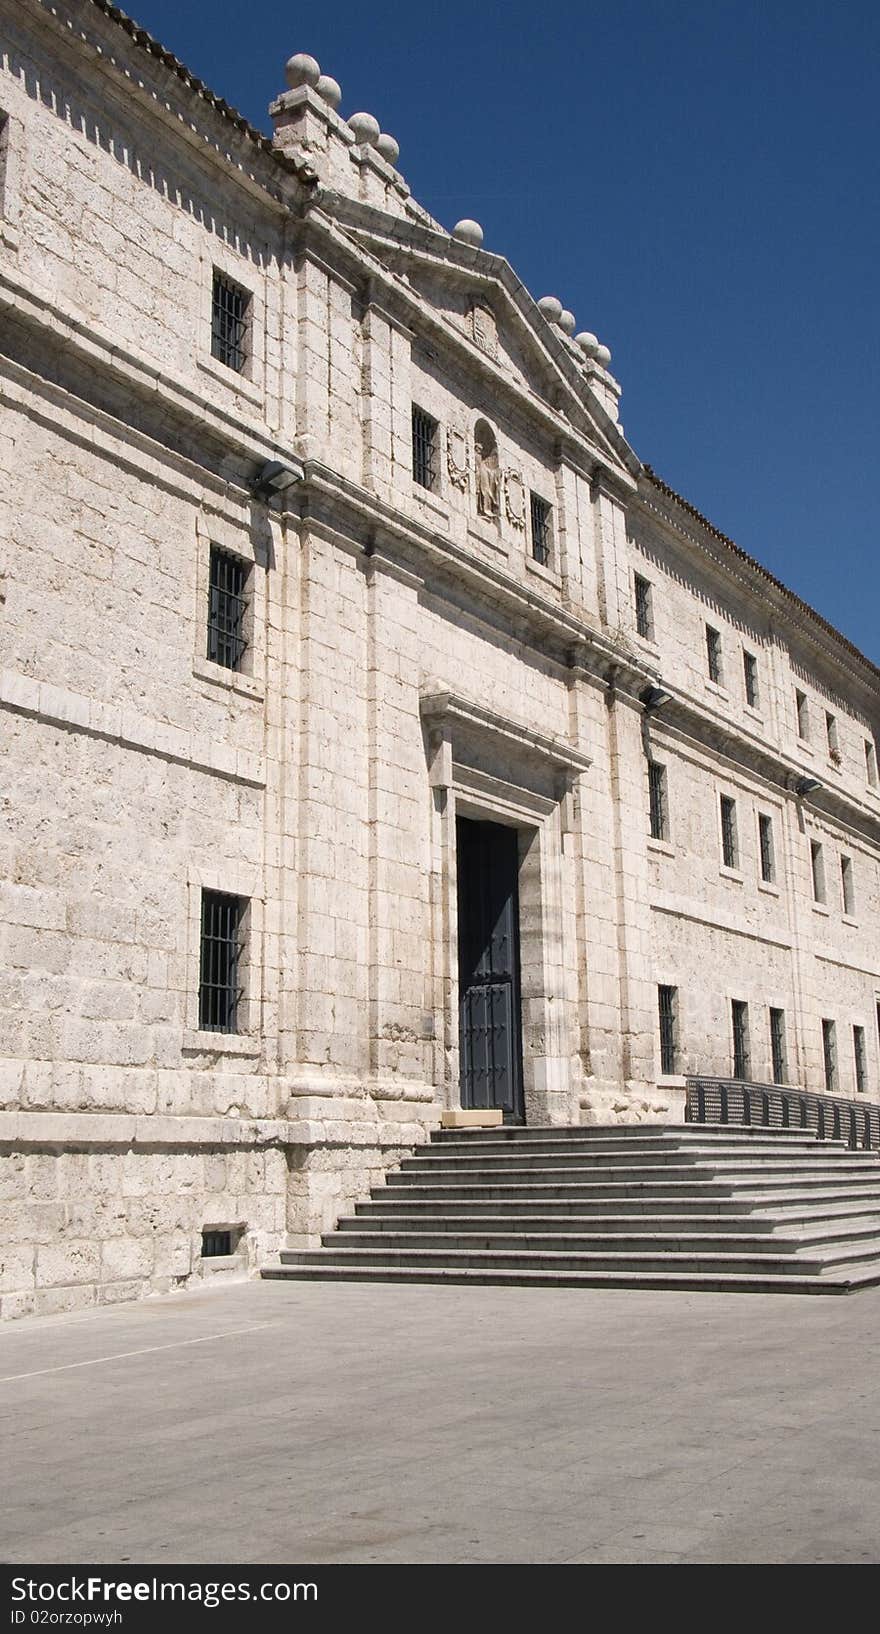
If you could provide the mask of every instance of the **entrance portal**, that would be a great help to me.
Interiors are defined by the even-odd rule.
[[[501,1108],[506,1122],[524,1123],[522,1072],[518,890],[518,854],[517,830],[502,825],[459,818],[457,824],[458,924],[461,1093],[464,1108]]]

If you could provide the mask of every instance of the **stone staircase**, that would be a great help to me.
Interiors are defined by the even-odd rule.
[[[845,1293],[880,1282],[880,1154],[849,1150],[842,1142],[818,1141],[809,1132],[709,1125],[643,1126],[502,1128],[470,1131],[441,1130],[409,1157],[314,1250],[286,1250],[261,1274],[269,1278],[807,1293]]]

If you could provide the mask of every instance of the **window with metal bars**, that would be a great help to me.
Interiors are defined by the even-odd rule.
[[[770,1025],[771,1056],[773,1083],[784,1084],[787,1080],[787,1057],[785,1031],[785,1012],[781,1009],[771,1007],[769,1013]]]
[[[199,1027],[203,1030],[227,1033],[237,1032],[241,996],[240,970],[243,948],[243,923],[247,902],[242,898],[214,891],[203,890],[201,900],[200,976],[199,993]]]
[[[733,1078],[740,1080],[749,1080],[751,1071],[749,1031],[748,1004],[744,1001],[732,1000],[731,1007],[733,1042]]]
[[[855,1085],[857,1093],[863,1093],[867,1090],[868,1084],[866,1038],[864,1026],[853,1024],[853,1044],[855,1075]]]
[[[759,703],[758,666],[755,655],[744,650],[743,655],[745,695],[747,706],[757,710]]]
[[[810,735],[809,708],[808,699],[803,691],[796,689],[795,694],[798,738],[804,742],[809,741]]]
[[[654,761],[650,761],[648,766],[649,784],[650,837],[656,840],[667,841],[669,837],[667,790],[667,775],[665,766]]]
[[[637,634],[644,639],[653,640],[654,636],[654,626],[651,583],[638,574],[634,574],[634,593],[636,628]]]
[[[230,1256],[233,1252],[232,1230],[204,1229],[202,1233],[202,1257],[223,1257]]]
[[[836,1091],[838,1087],[838,1070],[837,1057],[836,1026],[834,1020],[826,1018],[822,1020],[823,1057],[824,1064],[825,1084],[826,1091],[830,1093]]]
[[[412,452],[414,481],[428,490],[436,490],[438,475],[438,422],[418,406],[412,405]]]
[[[842,854],[840,859],[841,877],[842,902],[844,914],[850,917],[854,916],[855,910],[854,874],[852,859],[848,856]]]
[[[658,989],[660,1053],[661,1072],[665,1075],[675,1074],[677,1070],[678,1044],[678,991],[675,987],[660,985]]]
[[[736,801],[731,797],[722,794],[720,798],[722,857],[724,866],[733,869],[738,867],[739,860],[736,812]]]
[[[722,649],[720,632],[707,624],[706,629],[706,647],[708,680],[717,685],[721,685],[723,680]]]
[[[247,648],[248,583],[252,566],[241,558],[212,544],[210,549],[207,639],[207,656],[209,660],[234,671],[240,671]]]
[[[551,552],[551,505],[533,491],[530,495],[530,513],[532,556],[535,561],[544,566],[549,565]]]
[[[758,814],[761,880],[767,883],[773,883],[775,878],[775,856],[773,838],[773,828],[771,816],[764,814]]]
[[[242,373],[247,363],[251,296],[249,292],[216,269],[213,274],[211,348],[212,355],[232,370]]]
[[[813,840],[810,844],[812,886],[814,902],[825,904],[826,892],[823,848],[820,842]]]

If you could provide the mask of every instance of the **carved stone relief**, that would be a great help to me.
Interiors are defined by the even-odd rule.
[[[468,486],[469,466],[468,438],[464,431],[450,426],[447,430],[447,466],[450,484],[466,492]]]
[[[505,473],[505,507],[508,520],[516,529],[525,529],[525,489],[523,481],[519,473],[509,468]]]
[[[497,326],[494,315],[491,309],[479,302],[473,302],[470,313],[472,335],[475,343],[492,358],[497,358],[498,346]]]

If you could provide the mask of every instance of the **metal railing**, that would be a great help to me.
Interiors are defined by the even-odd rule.
[[[880,1150],[880,1104],[812,1093],[796,1088],[700,1076],[686,1079],[686,1122],[801,1130],[814,1134],[818,1140],[844,1140],[851,1149]]]

